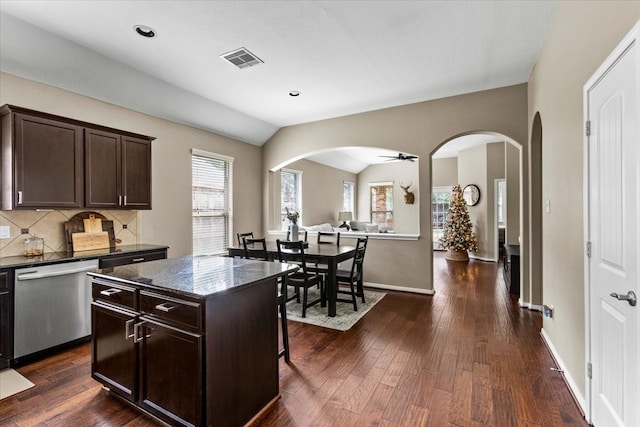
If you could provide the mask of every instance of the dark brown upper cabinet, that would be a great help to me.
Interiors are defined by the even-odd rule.
[[[25,114],[16,113],[3,116],[2,167],[2,182],[3,190],[2,205],[3,209],[22,208],[32,209],[37,208],[81,208],[83,204],[83,171],[84,167],[82,127],[72,124]]]
[[[106,209],[122,208],[135,209],[151,209],[151,143],[149,139],[136,138],[93,129],[85,129],[85,195],[86,207]]]
[[[0,173],[1,179],[2,210],[21,209],[72,209],[85,208],[118,209],[151,209],[151,141],[155,138],[5,104],[0,110],[2,130]]]

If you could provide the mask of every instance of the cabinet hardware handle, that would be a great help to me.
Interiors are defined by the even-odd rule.
[[[23,193],[22,191],[18,191],[18,204],[22,204],[23,202]]]
[[[135,322],[135,319],[131,319],[125,322],[125,339],[134,338],[135,334],[134,332],[129,332],[132,331],[132,327]]]
[[[141,334],[140,331],[146,322],[142,321],[142,322],[135,324],[134,327],[133,341],[134,343],[138,343],[145,339],[147,339],[151,337],[151,333],[147,334],[146,336]]]
[[[146,259],[143,257],[139,258],[136,258],[132,259],[132,262],[135,263],[144,261]]]
[[[113,288],[109,289],[100,291],[100,293],[101,295],[109,297],[115,294],[122,292],[122,290]]]
[[[122,197],[120,194],[118,197],[118,206],[122,206]]]
[[[173,306],[168,302],[164,302],[166,303],[159,304],[155,306],[155,309],[168,313],[178,307],[177,306]]]
[[[125,194],[123,197],[123,205],[126,206],[127,204],[127,197]]]

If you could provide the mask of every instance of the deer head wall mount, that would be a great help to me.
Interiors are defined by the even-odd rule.
[[[404,191],[404,198],[405,204],[414,204],[415,198],[414,193],[410,191],[409,190],[409,189],[412,184],[412,182],[409,183],[409,184],[405,186],[401,183],[399,184],[401,189]]]

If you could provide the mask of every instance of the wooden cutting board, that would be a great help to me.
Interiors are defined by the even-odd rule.
[[[84,229],[85,232],[101,232],[103,231],[102,224],[102,220],[101,218],[97,218],[93,215],[90,215],[88,219],[83,219]]]
[[[99,249],[109,248],[109,233],[105,230],[100,232],[88,232],[72,233],[72,241],[73,251],[79,251]]]

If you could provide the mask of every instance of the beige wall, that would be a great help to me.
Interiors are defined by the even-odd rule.
[[[488,213],[487,192],[487,144],[459,151],[458,156],[458,181],[463,190],[466,185],[475,184],[479,188],[481,196],[478,203],[474,206],[467,206],[470,217],[478,243],[478,251],[470,255],[482,259],[487,258],[490,247],[488,240]]]
[[[577,386],[580,399],[585,397],[585,304],[583,186],[583,86],[640,17],[640,2],[615,1],[595,2],[560,2],[541,54],[529,81],[529,130],[536,112],[540,113],[542,121],[543,200],[550,200],[550,212],[543,214],[543,298],[545,303],[554,306],[554,319],[544,319],[543,327],[566,367],[566,373]]]
[[[357,182],[357,175],[314,162],[306,160],[300,160],[287,165],[288,169],[302,171],[302,220],[301,225],[305,226],[327,223],[334,225],[339,225],[337,213],[343,209],[343,181]],[[280,195],[278,190],[278,200]]]
[[[418,174],[419,170],[419,161],[413,162],[402,161],[371,165],[358,174],[357,220],[371,221],[371,198],[369,188],[369,183],[378,182],[393,182],[394,200],[393,216],[394,220],[394,231],[397,233],[416,234],[420,233],[419,198],[418,188],[420,181]],[[414,193],[414,204],[404,204],[404,193],[399,184],[405,186],[411,183],[410,191]]]
[[[487,258],[493,260],[497,261],[499,256],[499,251],[497,245],[497,233],[496,229],[497,225],[496,198],[496,187],[495,183],[496,179],[505,179],[505,142],[487,144],[487,179],[486,186],[487,214],[487,241],[488,247],[487,254]]]
[[[191,149],[195,148],[234,157],[234,226],[236,230],[252,230],[257,234],[262,234],[262,197],[261,148],[214,134],[153,117],[63,90],[6,74],[0,73],[0,105],[7,103],[129,131],[153,136],[157,138],[152,144],[152,211],[140,211],[139,241],[143,243],[170,245],[169,256],[173,257],[191,254]]]
[[[451,187],[458,184],[458,164],[457,157],[453,157],[449,158],[444,158],[432,159],[432,187]]]
[[[370,112],[282,128],[263,147],[264,190],[274,192],[273,178],[268,172],[309,154],[343,146],[367,146],[388,148],[400,152],[408,152],[426,159],[441,145],[452,138],[468,133],[493,132],[526,146],[527,142],[526,113],[526,84],[502,88]],[[431,233],[431,161],[420,161],[419,167],[420,182],[417,189],[416,198],[419,209],[421,238],[417,241],[394,241],[372,240],[367,255],[367,264],[377,266],[367,270],[367,281],[430,291],[433,287],[431,256],[432,240]],[[274,200],[269,195],[264,201],[265,225],[273,224]]]

